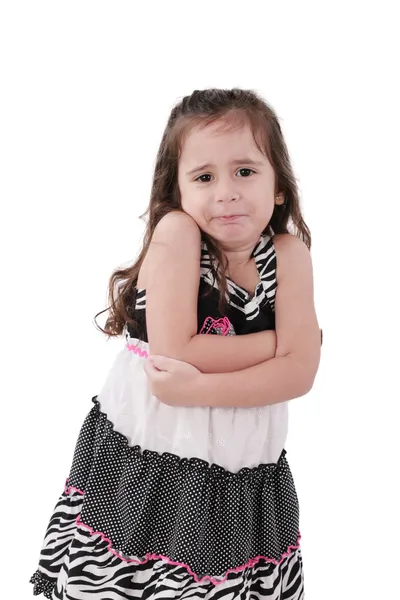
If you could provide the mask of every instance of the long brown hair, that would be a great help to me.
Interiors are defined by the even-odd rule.
[[[268,158],[275,172],[275,193],[282,193],[286,203],[282,205],[276,205],[270,221],[263,233],[274,235],[280,233],[292,233],[302,239],[309,248],[311,247],[311,236],[301,212],[298,187],[276,112],[254,90],[232,89],[214,89],[196,90],[190,95],[183,98],[172,110],[159,147],[155,167],[149,206],[143,217],[147,217],[147,221],[142,248],[134,264],[127,268],[115,270],[110,279],[108,290],[109,307],[95,315],[94,319],[97,328],[110,337],[122,335],[125,325],[130,324],[137,328],[138,324],[135,315],[136,286],[140,269],[149,247],[154,230],[159,222],[168,212],[182,210],[178,182],[178,163],[184,139],[195,125],[205,126],[219,119],[230,121],[235,125],[246,122],[250,125],[256,145]],[[226,261],[218,243],[202,231],[202,238],[207,244],[210,256],[216,259],[215,264],[226,266]],[[214,275],[220,287],[220,309],[223,309],[227,285],[225,268],[215,270]],[[111,311],[103,329],[97,324],[96,318],[107,310]]]

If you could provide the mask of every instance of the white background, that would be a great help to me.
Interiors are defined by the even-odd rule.
[[[317,313],[325,334],[320,370],[312,393],[292,402],[287,451],[300,499],[307,600],[400,598],[398,571],[399,386],[398,382],[399,304],[399,159],[398,26],[394,2],[206,2],[93,2],[15,1],[3,2],[0,14],[1,88],[1,184],[2,450],[1,598],[31,598],[29,579],[34,570],[49,517],[68,475],[76,438],[82,423],[123,341],[109,340],[94,328],[93,315],[107,307],[107,283],[115,267],[131,265],[140,247],[143,224],[138,218],[147,207],[156,152],[170,109],[181,97],[201,88],[238,86],[257,90],[278,112],[298,179],[305,218],[311,229]]]

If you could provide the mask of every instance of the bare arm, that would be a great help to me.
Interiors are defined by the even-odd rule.
[[[200,277],[200,261],[201,235],[198,226],[190,216],[182,212],[174,212],[165,216],[157,226],[145,260],[142,281],[146,290],[146,323],[151,354],[159,354],[189,363],[204,373],[227,373],[247,368],[264,362],[274,357],[276,350],[276,331],[266,331],[237,336],[224,336],[197,334],[197,305]]]
[[[260,364],[274,357],[276,350],[276,334],[274,330],[270,330],[244,335],[224,336],[200,334],[191,338],[189,342],[175,358],[193,365],[203,373],[229,373]]]
[[[260,406],[287,401],[304,395],[311,389],[319,366],[321,341],[321,334],[315,312],[313,296],[313,281],[311,257],[307,247],[300,239],[286,234],[275,236],[274,242],[277,255],[277,276],[278,284],[275,304],[277,343],[276,357],[261,364],[227,374],[220,373],[202,374],[191,367],[179,362],[164,364],[162,357],[157,357],[156,366],[160,371],[150,366],[147,371],[153,383],[155,395],[162,401],[173,406],[204,406],[239,407]]]
[[[277,254],[277,275],[278,285],[275,305],[276,317],[277,349],[275,358],[264,363],[229,375],[218,374],[202,375],[196,390],[194,401],[206,406],[255,406],[273,404],[290,400],[305,395],[311,390],[320,363],[321,332],[319,328],[315,311],[313,295],[313,278],[311,257],[307,247],[298,237],[284,235],[275,237],[274,242]]]

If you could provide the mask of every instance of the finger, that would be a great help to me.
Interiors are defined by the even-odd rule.
[[[146,374],[150,379],[154,379],[160,371],[160,370],[155,367],[150,360],[146,360],[143,365],[144,370]]]
[[[166,357],[159,355],[150,355],[148,360],[152,363],[152,365],[161,371],[173,372],[175,366],[178,361],[174,359]]]

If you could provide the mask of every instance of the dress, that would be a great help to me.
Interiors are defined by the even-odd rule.
[[[37,571],[31,579],[35,596],[43,592],[46,598],[78,600],[166,599],[273,600],[299,600],[304,598],[303,564],[300,543],[298,498],[284,447],[287,433],[288,402],[257,408],[170,407],[161,403],[151,393],[143,365],[150,351],[146,334],[140,340],[131,325],[126,325],[124,346],[118,354],[98,395],[94,397],[79,434],[69,475],[50,520],[43,543]],[[206,245],[202,241],[201,270],[198,305],[198,332],[203,334],[238,335],[275,328],[274,305],[276,286],[276,256],[272,236],[262,235],[253,252],[260,278],[253,297],[228,279],[227,306],[224,316],[218,311],[218,290],[211,271],[211,260]],[[145,323],[146,291],[136,290],[136,317]]]

